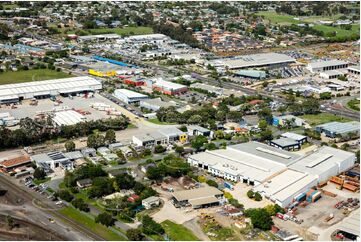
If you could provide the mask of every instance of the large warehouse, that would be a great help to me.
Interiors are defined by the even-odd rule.
[[[226,67],[231,70],[255,67],[271,66],[275,66],[287,64],[295,62],[295,59],[289,56],[284,54],[274,53],[262,53],[258,54],[248,55],[234,57],[230,58],[220,59],[213,61],[210,64],[214,66],[221,66]]]
[[[101,82],[91,77],[84,76],[82,77],[75,77],[42,81],[29,82],[13,84],[0,85],[0,103],[11,103],[18,102],[24,99],[41,98],[46,98],[52,96],[61,95],[65,95],[77,93],[87,92],[91,91],[92,92],[102,89],[102,85]]]
[[[137,103],[141,101],[142,100],[148,99],[148,96],[143,94],[139,93],[126,89],[116,89],[114,92],[114,96],[118,98],[124,102],[129,104],[132,103]]]
[[[215,176],[221,177],[230,180],[237,182],[240,181],[252,185],[258,185],[276,173],[286,169],[287,166],[292,163],[300,157],[300,155],[279,149],[257,142],[250,142],[229,146],[225,149],[204,152],[192,155],[188,158],[188,162],[192,165],[206,170]]]
[[[307,192],[310,188],[352,167],[355,163],[356,158],[354,153],[348,152],[325,146],[320,148],[309,154],[301,156],[287,151],[282,150],[256,142],[250,142],[241,144],[229,146],[225,149],[220,150],[208,151],[189,156],[188,161],[190,164],[206,170],[213,175],[229,180],[246,183],[253,186],[253,190],[283,207],[288,206],[297,195],[303,192]]]
[[[306,69],[313,73],[323,72],[332,70],[343,69],[348,67],[348,63],[344,61],[338,60],[330,60],[328,61],[322,61],[312,62],[307,65]]]
[[[162,80],[161,79],[157,79],[152,85],[153,90],[161,92],[167,95],[175,95],[187,92],[188,91],[188,87],[187,86],[176,83],[171,82]]]

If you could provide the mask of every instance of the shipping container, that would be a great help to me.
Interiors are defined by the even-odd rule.
[[[306,201],[306,193],[302,193],[300,194],[295,197],[295,201],[300,202],[304,201],[305,199]]]
[[[230,183],[229,182],[225,182],[224,185],[224,187],[230,189],[230,190],[234,190],[234,186]]]
[[[315,202],[320,198],[321,198],[321,192],[318,191],[318,192],[312,195],[312,200],[310,201]]]
[[[306,193],[306,197],[308,197],[316,190],[312,189],[311,189]]]

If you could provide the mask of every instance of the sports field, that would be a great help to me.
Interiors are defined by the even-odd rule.
[[[0,74],[0,85],[3,84],[9,84],[27,82],[46,80],[64,78],[71,77],[74,75],[69,75],[69,73],[65,73],[60,71],[45,69],[33,69],[35,70],[30,70],[24,71],[26,70],[18,71],[8,71],[1,73]]]

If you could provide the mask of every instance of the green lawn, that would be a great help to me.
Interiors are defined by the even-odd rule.
[[[320,31],[324,32],[327,36],[328,33],[336,32],[336,36],[339,37],[345,37],[349,36],[353,34],[360,34],[359,25],[355,24],[353,25],[351,30],[346,30],[339,27],[330,26],[322,25],[315,25],[313,28]]]
[[[52,179],[49,177],[44,178],[46,179],[42,179],[38,180],[40,179],[35,179],[33,180],[34,184],[39,185],[40,184],[48,181]]]
[[[86,29],[88,30],[82,29],[82,30],[87,33],[87,35],[106,34],[113,33],[121,35],[136,35],[147,34],[151,34],[153,33],[153,29],[150,27],[126,27],[122,28],[108,28],[90,29]],[[67,34],[73,34],[77,31],[68,31]]]
[[[84,214],[78,210],[72,207],[65,207],[67,208],[62,208],[59,212],[66,216],[67,216],[80,224],[81,224],[87,227],[97,234],[104,238],[105,240],[112,241],[123,241],[127,240],[127,239],[103,225],[97,223],[91,218]]]
[[[339,27],[329,26],[318,24],[317,21],[324,20],[337,20],[341,16],[340,14],[329,16],[296,16],[278,13],[273,11],[260,11],[255,15],[262,16],[275,24],[286,25],[296,24],[303,23],[314,23],[314,29],[324,32],[326,36],[329,33],[336,31],[337,33],[336,37],[345,37],[350,36],[353,34],[359,34],[360,32],[358,24],[353,24],[351,30],[346,30]],[[294,19],[298,18],[299,20]]]
[[[321,113],[319,114],[313,114],[303,115],[299,117],[303,119],[304,119],[312,126],[323,124],[325,123],[337,121],[338,122],[347,122],[352,121],[351,119],[339,116],[333,114],[325,113]]]
[[[164,229],[170,240],[177,241],[199,241],[200,239],[195,236],[192,231],[191,231],[182,225],[177,224],[172,222],[168,220],[165,221],[161,223],[161,224]]]
[[[176,123],[165,122],[161,122],[160,120],[157,119],[159,118],[155,118],[153,119],[148,119],[148,121],[155,124],[164,125],[171,125]]]
[[[0,73],[0,84],[9,84],[27,82],[37,81],[62,78],[71,77],[73,76],[60,71],[58,72],[54,70],[44,69],[35,69],[37,70],[18,71],[12,72],[14,71],[9,71],[2,73]]]
[[[351,109],[355,110],[356,111],[360,111],[360,100],[354,99],[352,100],[350,100],[347,104],[347,106]]]

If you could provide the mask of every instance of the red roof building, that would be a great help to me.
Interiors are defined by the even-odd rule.
[[[27,165],[31,163],[30,157],[28,156],[22,156],[18,157],[15,158],[11,159],[10,159],[0,162],[0,167],[4,172],[8,172],[13,170],[18,167]]]
[[[138,195],[134,194],[130,196],[127,200],[129,202],[133,203],[140,199],[140,197]]]

